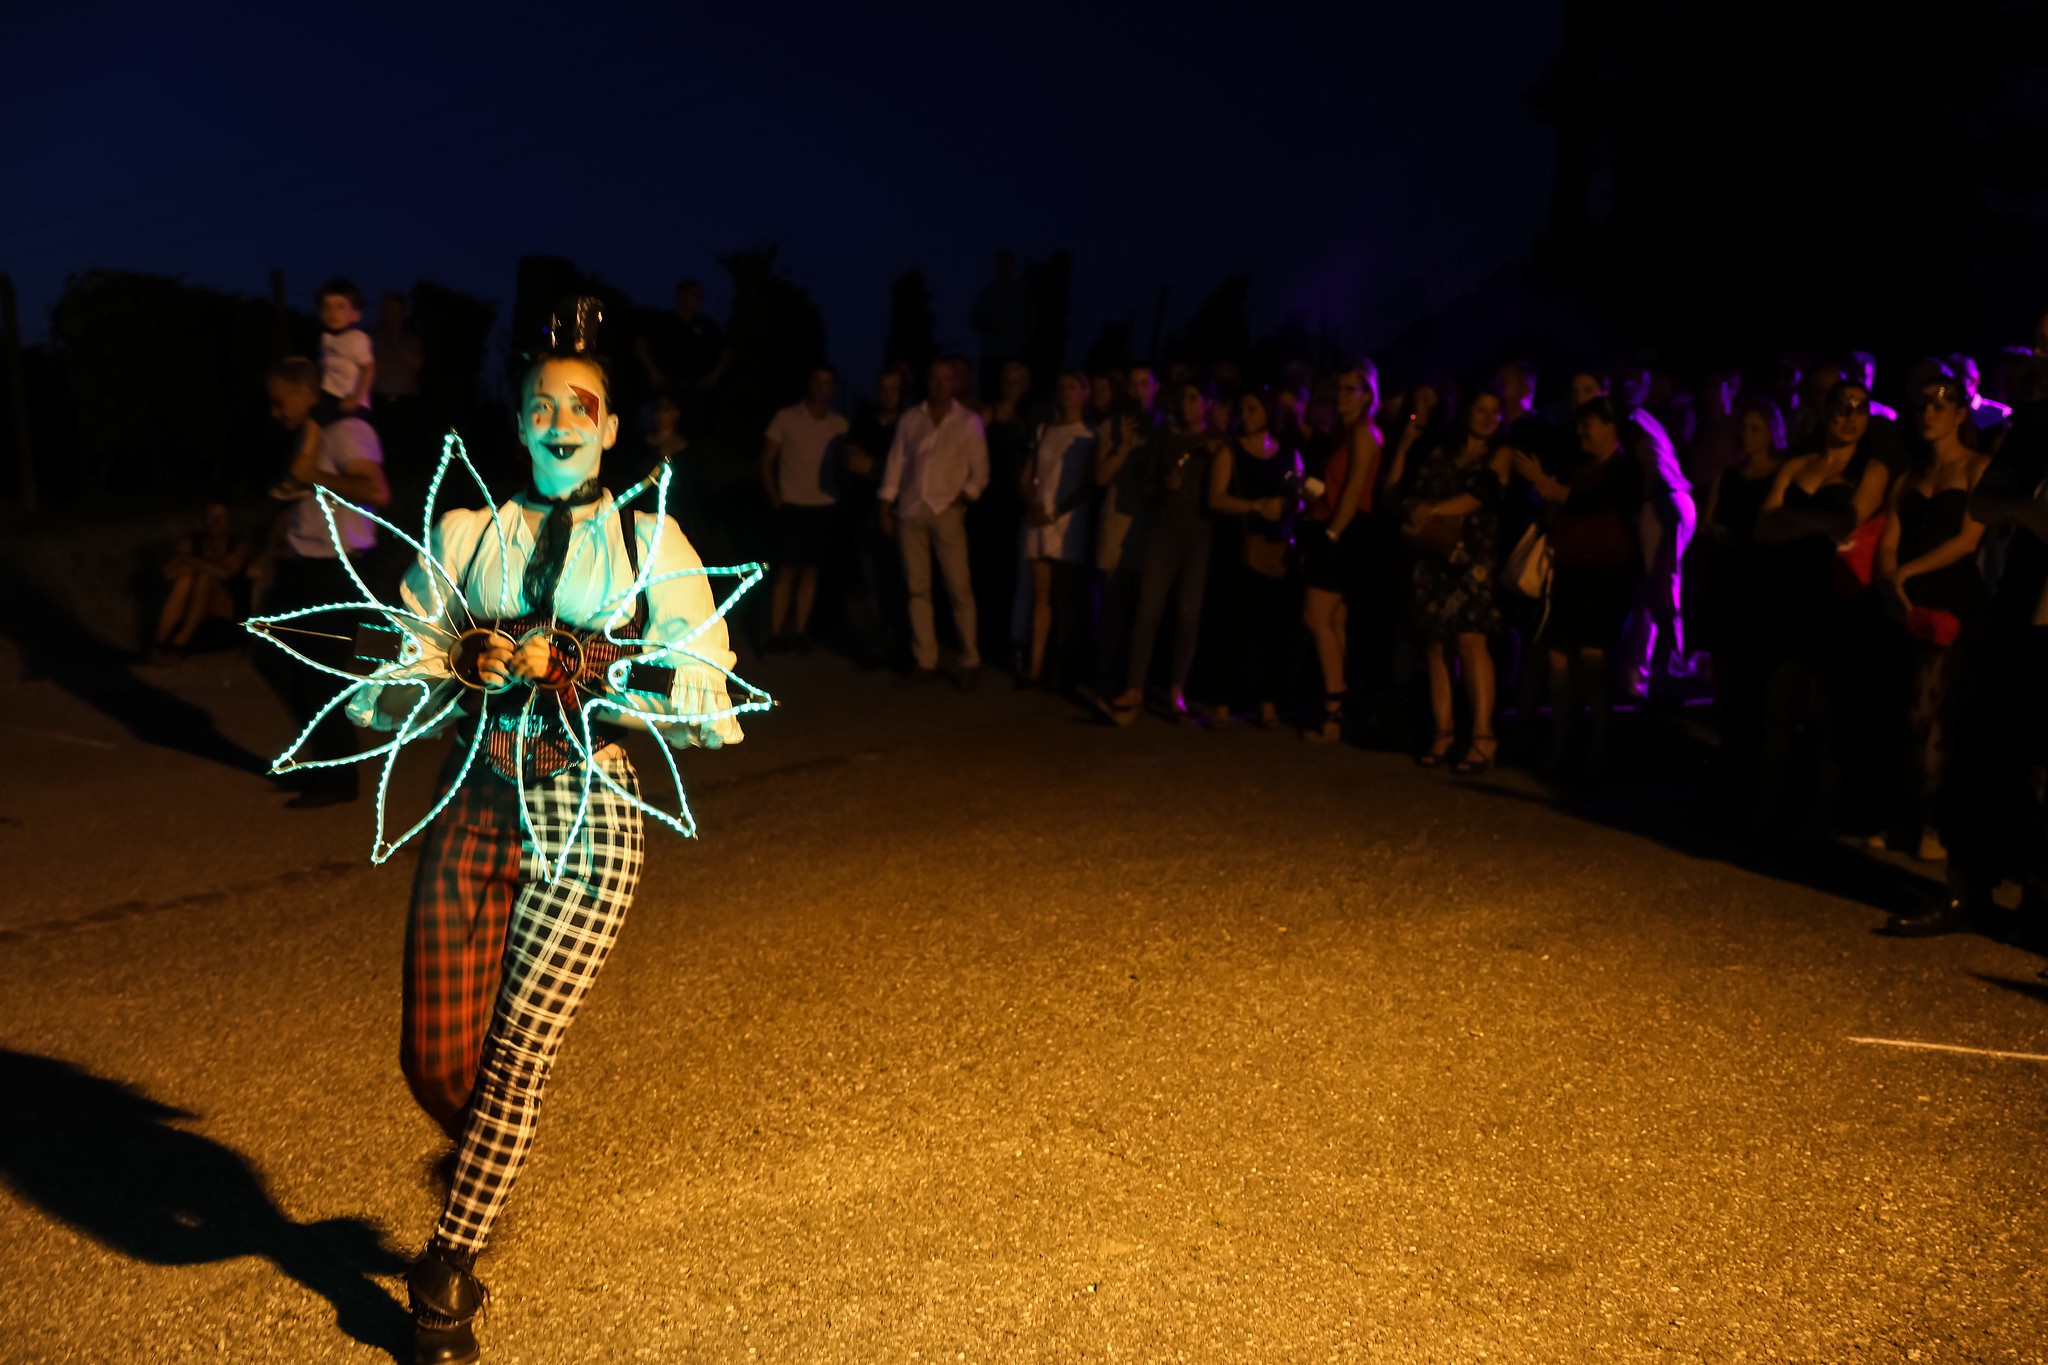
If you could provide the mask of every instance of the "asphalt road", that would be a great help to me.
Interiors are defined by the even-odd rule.
[[[1561,808],[1515,773],[1466,784],[1391,756],[1145,723],[1117,733],[1034,694],[898,690],[822,656],[755,670],[786,704],[737,748],[688,762],[701,840],[657,835],[634,917],[557,1066],[538,1146],[482,1271],[494,1290],[487,1361],[2041,1361],[2046,1355],[2048,992],[2034,954],[1978,935],[1908,943],[1875,936],[1890,869],[1773,876],[1712,855],[1653,820],[1654,790]],[[396,1271],[432,1226],[435,1136],[396,1071],[400,947],[411,860],[371,868],[367,807],[296,813],[234,757],[278,748],[287,727],[243,663],[230,655],[90,697],[0,671],[0,853],[0,1361],[388,1361],[406,1342]],[[398,778],[399,805],[422,798],[426,762]]]

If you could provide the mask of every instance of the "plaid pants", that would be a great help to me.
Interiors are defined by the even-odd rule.
[[[426,833],[408,922],[401,1060],[408,1083],[420,1104],[458,1143],[453,1182],[434,1240],[445,1248],[480,1250],[531,1146],[549,1070],[571,1022],[617,937],[643,866],[642,814],[599,782],[592,784],[585,819],[560,881],[548,884],[541,855],[522,836],[517,788],[487,771],[475,771]],[[527,793],[530,818],[545,847],[557,849],[581,798],[583,776],[579,764]],[[617,753],[604,765],[616,782],[637,795],[637,780],[629,761]]]

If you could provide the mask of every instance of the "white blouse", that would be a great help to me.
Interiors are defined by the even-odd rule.
[[[645,591],[648,613],[643,638],[675,645],[702,623],[709,623],[680,649],[654,651],[647,662],[675,669],[675,682],[667,698],[629,691],[607,692],[607,699],[653,714],[717,716],[701,725],[662,724],[649,726],[674,747],[731,744],[744,739],[728,692],[726,671],[737,661],[707,576],[694,572],[662,580],[662,575],[703,568],[702,560],[671,517],[633,514],[641,564],[653,581]],[[421,557],[406,571],[399,594],[406,609],[437,620],[443,631],[422,633],[423,654],[414,661],[381,665],[372,680],[454,679],[446,646],[474,620],[479,624],[527,614],[521,579],[535,546],[523,505],[515,499],[495,509],[456,510],[441,517],[428,548],[446,577]],[[581,629],[601,629],[610,603],[626,614],[612,629],[621,640],[632,636],[633,601],[616,601],[635,581],[609,491],[593,505],[593,514],[574,521],[555,598],[556,620]],[[390,731],[399,723],[378,708],[382,687],[366,685],[351,698],[347,712],[357,726]],[[468,615],[449,589],[450,577],[460,584]],[[504,555],[494,524],[503,528]]]

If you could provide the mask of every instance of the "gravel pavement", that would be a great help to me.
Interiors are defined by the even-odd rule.
[[[2037,955],[1981,936],[1889,941],[1869,897],[1755,872],[1628,826],[1641,794],[1565,809],[1516,772],[1470,784],[1387,755],[1145,721],[1120,733],[1034,693],[901,689],[821,655],[750,670],[786,703],[733,750],[687,757],[700,840],[654,832],[639,902],[555,1072],[538,1146],[487,1258],[486,1361],[2040,1361],[2047,1358],[2048,991]],[[367,806],[297,813],[232,755],[280,747],[284,718],[237,655],[196,659],[119,695],[76,696],[37,678],[0,682],[0,840],[11,884],[0,916],[0,1362],[372,1361],[404,1357],[397,1271],[431,1226],[437,1137],[396,1072],[400,951],[411,858],[372,868]],[[164,718],[216,727],[204,757],[165,745]],[[395,810],[425,800],[431,755],[397,775]]]

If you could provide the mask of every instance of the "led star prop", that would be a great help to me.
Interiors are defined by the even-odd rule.
[[[772,708],[773,698],[692,646],[767,572],[762,563],[656,572],[673,476],[667,462],[613,501],[605,517],[619,517],[651,489],[655,530],[632,583],[599,604],[596,628],[580,643],[551,617],[541,630],[573,647],[577,664],[547,686],[515,683],[494,691],[473,687],[456,678],[390,676],[433,658],[451,657],[465,634],[492,629],[475,615],[461,585],[431,551],[435,502],[451,465],[460,465],[493,513],[500,577],[498,602],[513,603],[504,515],[455,431],[449,433],[427,491],[420,538],[319,486],[314,491],[331,541],[360,598],[247,619],[244,626],[304,664],[345,683],[270,765],[274,774],[384,759],[377,783],[372,862],[380,865],[435,819],[469,778],[493,725],[512,728],[522,827],[545,863],[550,881],[559,880],[584,823],[594,782],[688,838],[697,830],[665,729],[694,727],[699,745],[718,747],[717,721]],[[390,839],[386,806],[392,772],[404,746],[442,731],[473,694],[480,708],[455,776],[424,816]],[[582,774],[575,814],[556,847],[550,851],[531,813],[525,781],[525,745],[538,708],[553,707]],[[365,517],[415,551],[423,567],[428,599],[419,610],[383,602],[364,583],[349,560],[334,515],[338,507]],[[411,688],[419,692],[388,741],[340,759],[301,758],[301,751],[318,725],[367,689]],[[622,785],[594,757],[605,746],[591,726],[609,715],[650,728],[675,791],[674,812],[652,805]],[[678,640],[661,640],[617,632],[632,621],[635,602],[653,585],[684,577],[727,577],[739,580],[704,620],[693,622]],[[728,686],[728,704],[715,710],[653,709],[673,699],[646,680],[689,675],[678,667],[687,663],[717,673]],[[293,634],[349,641],[353,670],[315,659],[282,638]],[[583,665],[584,645],[618,655],[594,672]],[[593,537],[584,535],[571,550],[563,575]],[[317,627],[335,624],[354,626],[350,634]]]

